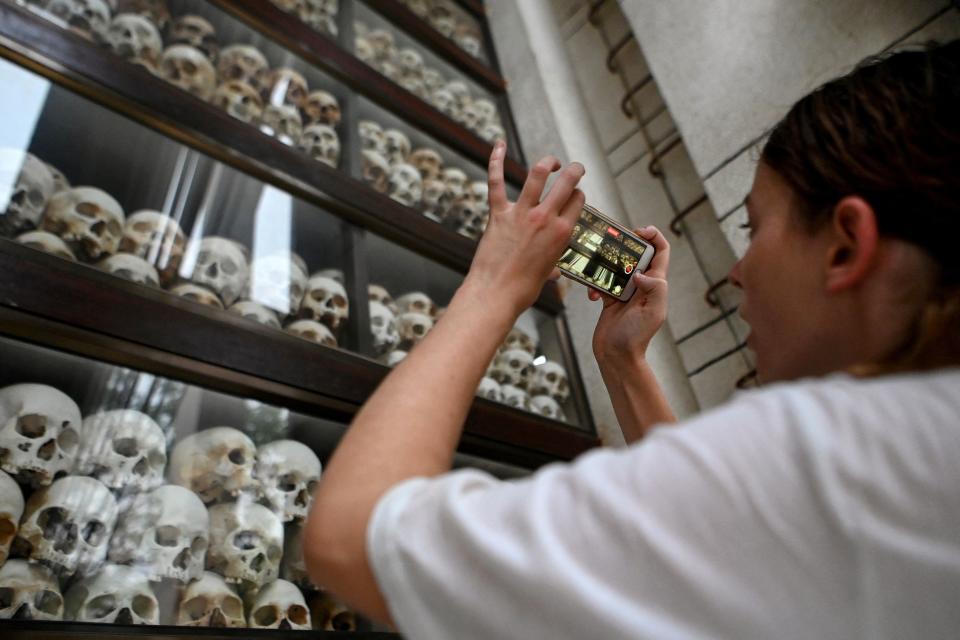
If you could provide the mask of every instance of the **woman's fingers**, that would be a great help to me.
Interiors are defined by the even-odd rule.
[[[669,243],[661,232],[653,225],[634,230],[639,236],[649,242],[655,248],[655,254],[650,264],[644,274],[652,278],[666,279],[669,264],[670,252],[670,247]]]
[[[488,169],[489,202],[491,211],[500,211],[508,206],[508,201],[505,188],[504,171],[504,161],[506,149],[506,143],[502,141],[498,141],[495,145],[490,157]]]
[[[517,200],[517,205],[527,209],[531,209],[539,204],[545,184],[551,173],[558,170],[561,166],[559,160],[552,156],[547,156],[538,161],[530,171],[524,184],[520,195]]]
[[[585,174],[585,168],[579,163],[574,162],[564,168],[546,196],[543,200],[542,207],[549,211],[562,212],[565,206],[571,198],[579,182]]]

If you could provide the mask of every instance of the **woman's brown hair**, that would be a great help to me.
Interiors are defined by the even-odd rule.
[[[829,221],[834,206],[845,196],[858,195],[874,208],[880,235],[905,240],[923,249],[938,264],[939,272],[934,295],[918,316],[910,339],[885,363],[876,363],[875,371],[929,368],[960,361],[960,237],[960,39],[945,45],[932,44],[868,59],[847,75],[829,82],[798,101],[770,133],[760,159],[787,181],[799,199],[798,213],[806,227],[812,230]]]

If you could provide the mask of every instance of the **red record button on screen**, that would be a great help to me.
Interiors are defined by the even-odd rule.
[[[627,274],[631,274],[634,269],[634,265],[632,264],[626,264],[624,267],[624,272]]]
[[[610,235],[614,237],[619,237],[620,233],[618,230],[612,227],[608,227],[607,232]]]

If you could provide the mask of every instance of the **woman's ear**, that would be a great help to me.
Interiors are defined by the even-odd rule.
[[[834,208],[832,216],[830,241],[827,255],[826,276],[827,292],[834,293],[858,286],[870,272],[874,265],[878,249],[879,235],[874,208],[860,196],[849,196],[840,200]]]

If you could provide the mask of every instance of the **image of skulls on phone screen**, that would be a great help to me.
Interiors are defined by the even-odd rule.
[[[574,229],[566,251],[557,263],[559,268],[601,288],[615,297],[622,294],[646,247],[602,218],[584,209]]]

